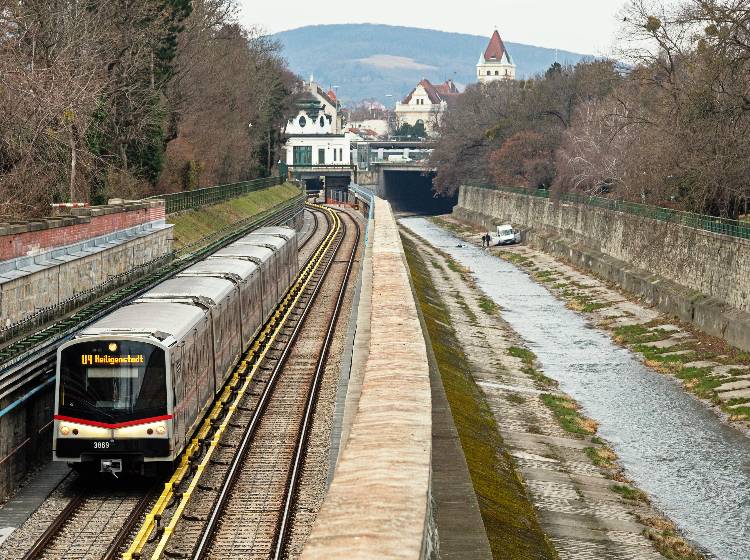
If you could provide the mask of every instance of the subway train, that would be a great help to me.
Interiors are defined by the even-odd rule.
[[[145,474],[161,466],[172,464],[190,440],[192,434],[232,371],[239,357],[249,346],[297,276],[298,270],[298,249],[295,229],[280,226],[261,228],[216,252],[85,328],[58,349],[54,417],[53,460],[67,462],[76,470],[118,473],[123,471]]]

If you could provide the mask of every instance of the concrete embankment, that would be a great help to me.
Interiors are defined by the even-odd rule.
[[[526,241],[536,248],[567,260],[621,286],[627,291],[643,298],[663,311],[695,324],[709,334],[723,338],[733,345],[744,350],[750,349],[750,241],[644,217],[570,203],[555,203],[547,199],[470,186],[461,186],[458,203],[453,212],[457,218],[488,228],[500,223],[509,222],[526,230]]]
[[[430,379],[426,349],[415,302],[411,294],[408,271],[396,223],[387,202],[376,198],[372,253],[372,284],[368,355],[366,359],[357,409],[341,451],[330,488],[302,554],[304,560],[339,558],[425,558],[431,555],[434,544],[432,526],[430,485],[432,436]]]

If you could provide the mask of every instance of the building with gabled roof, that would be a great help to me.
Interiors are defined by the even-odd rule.
[[[495,30],[491,37],[487,47],[484,52],[480,55],[479,60],[476,66],[477,70],[477,78],[480,83],[484,83],[501,80],[511,80],[515,79],[516,67],[497,30]]]
[[[427,79],[422,79],[403,101],[396,104],[396,110],[397,121],[399,126],[405,123],[414,126],[420,123],[424,125],[427,132],[432,134],[448,106],[460,92],[452,80],[448,80],[442,84],[434,85]]]

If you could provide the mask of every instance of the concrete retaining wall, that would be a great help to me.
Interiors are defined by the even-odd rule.
[[[397,558],[417,560],[432,555],[432,530],[430,485],[431,467],[431,398],[428,359],[416,305],[411,292],[408,271],[395,219],[387,202],[376,198],[372,254],[372,282],[369,354],[367,358],[357,410],[338,462],[330,488],[302,554],[302,560]]]
[[[750,350],[750,241],[604,209],[566,203],[555,203],[547,199],[473,187],[461,186],[454,213],[458,218],[490,228],[506,221],[526,229],[526,240],[533,246],[568,260],[622,286],[626,290],[643,298],[665,312],[694,323],[707,333],[724,338],[730,343],[745,350]]]

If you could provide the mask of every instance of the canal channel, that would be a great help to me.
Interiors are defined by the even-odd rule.
[[[595,328],[580,314],[573,311],[515,266],[457,237],[427,219],[415,217],[402,219],[401,223],[470,270],[480,288],[502,308],[502,316],[536,354],[546,375],[558,381],[561,389],[582,404],[586,415],[599,422],[599,434],[611,443],[630,478],[650,495],[654,504],[672,519],[689,539],[721,560],[747,560],[750,556],[750,439],[720,421],[713,412],[685,392],[675,380],[650,370],[630,351],[615,344],[607,333]]]

